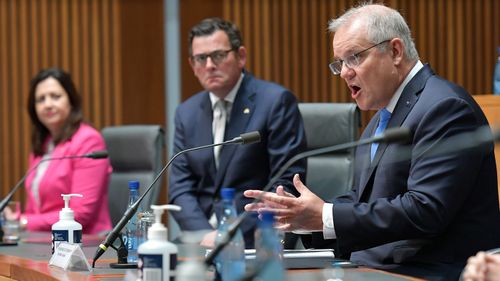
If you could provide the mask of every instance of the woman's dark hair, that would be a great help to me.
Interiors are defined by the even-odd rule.
[[[28,112],[33,125],[32,132],[32,147],[34,155],[39,156],[43,155],[45,152],[43,145],[48,135],[50,134],[47,128],[42,124],[37,115],[35,105],[36,107],[36,99],[35,95],[38,84],[48,78],[51,77],[58,81],[67,93],[71,107],[71,110],[67,120],[63,126],[61,134],[58,136],[52,136],[54,144],[56,145],[69,139],[78,129],[83,119],[81,102],[81,98],[72,81],[70,74],[58,68],[50,68],[42,70],[31,80],[28,101]]]

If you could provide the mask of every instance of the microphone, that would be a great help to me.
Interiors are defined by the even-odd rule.
[[[89,153],[81,155],[72,155],[56,157],[42,158],[39,162],[26,172],[22,178],[18,181],[14,187],[0,203],[0,212],[3,211],[6,206],[13,196],[17,190],[25,180],[28,175],[33,171],[42,163],[47,161],[67,159],[82,158],[100,159],[108,157],[108,152],[104,150],[96,151]]]
[[[261,191],[269,191],[275,183],[290,166],[299,160],[312,156],[348,149],[375,142],[384,142],[388,143],[401,142],[407,142],[411,139],[412,135],[410,130],[402,127],[392,128],[386,130],[383,134],[369,138],[351,142],[312,150],[300,153],[289,159],[271,179]],[[214,260],[217,256],[233,238],[237,230],[250,213],[245,211],[239,215],[235,221],[229,226],[226,234],[222,236],[220,243],[205,257],[205,265],[209,266],[213,264]],[[261,201],[261,195],[252,202],[256,203]]]
[[[95,263],[100,256],[110,247],[119,235],[121,231],[126,224],[136,212],[140,204],[143,199],[152,188],[162,175],[165,172],[175,158],[176,159],[179,155],[189,152],[217,146],[235,144],[249,144],[253,143],[260,142],[260,133],[257,131],[241,134],[240,136],[224,142],[205,145],[187,149],[181,151],[175,154],[162,169],[154,179],[147,189],[145,191],[131,207],[126,210],[123,216],[113,229],[110,231],[105,239],[99,246],[94,256],[92,264],[93,269],[95,267]]]

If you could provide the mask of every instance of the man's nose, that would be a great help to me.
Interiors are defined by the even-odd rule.
[[[342,78],[346,80],[348,80],[355,76],[355,71],[351,68],[346,65],[345,62],[343,62],[341,67],[340,76]]]
[[[206,63],[205,67],[210,68],[216,67],[217,65],[212,59],[211,57],[207,57],[206,62]]]

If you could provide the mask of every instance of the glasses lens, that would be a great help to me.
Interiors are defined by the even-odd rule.
[[[359,65],[359,61],[358,54],[353,54],[355,55],[351,55],[345,59],[345,63],[348,68],[352,68],[357,66]]]
[[[331,63],[330,62],[329,67],[330,69],[333,74],[336,75],[340,74],[342,66],[342,61],[335,61]]]
[[[201,54],[193,56],[193,61],[194,59],[195,64],[200,65],[204,65],[206,63],[207,55],[205,54]]]
[[[226,57],[228,53],[229,52],[223,51],[214,51],[210,56],[212,60],[215,64],[220,64]]]

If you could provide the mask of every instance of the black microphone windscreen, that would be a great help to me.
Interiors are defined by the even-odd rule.
[[[100,151],[96,151],[89,153],[85,155],[86,158],[99,159],[107,158],[108,156],[108,151],[104,150]]]
[[[412,134],[410,129],[402,127],[398,127],[396,128],[392,128],[385,130],[385,131],[382,136],[382,142],[391,143],[397,142],[400,143],[405,143],[410,141],[412,137]]]
[[[240,136],[242,140],[242,144],[246,144],[257,143],[261,141],[261,137],[259,132],[257,131],[251,131],[253,132],[244,133],[240,135]]]

